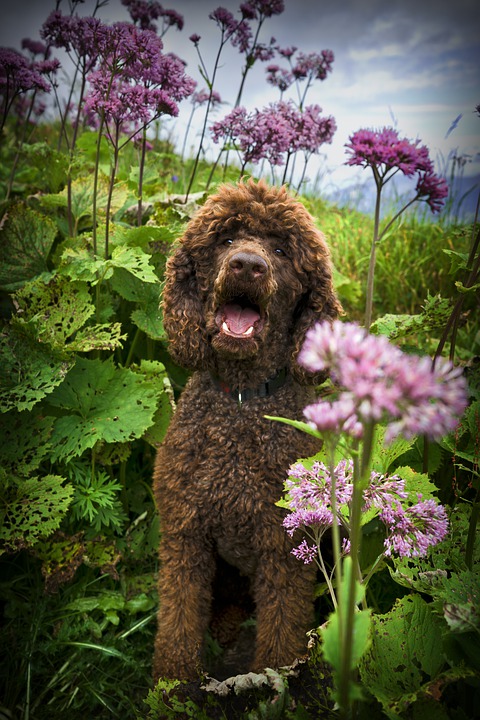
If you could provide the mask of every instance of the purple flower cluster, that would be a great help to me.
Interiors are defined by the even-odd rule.
[[[193,92],[191,96],[191,101],[194,106],[200,106],[206,104],[210,100],[211,105],[213,107],[222,103],[221,96],[216,90],[210,91],[206,89],[201,89],[203,90]]]
[[[58,66],[55,61],[31,61],[19,52],[12,49],[1,47],[0,52],[0,90],[1,128],[11,108],[20,96],[31,91],[50,92],[51,86],[44,76],[55,72]]]
[[[389,442],[398,435],[410,438],[416,435],[424,435],[432,439],[439,439],[454,429],[467,404],[467,385],[460,369],[440,358],[433,368],[430,358],[407,355],[382,336],[371,335],[356,324],[336,321],[332,323],[319,323],[309,330],[299,356],[299,363],[313,372],[328,370],[334,383],[340,388],[338,398],[332,402],[319,402],[304,408],[305,416],[318,431],[339,435],[343,432],[354,437],[361,437],[363,423],[388,422],[385,440]]]
[[[405,508],[399,503],[394,501],[389,505],[385,505],[378,515],[387,528],[387,536],[384,542],[384,553],[387,557],[395,554],[401,557],[421,557],[426,555],[429,547],[439,543],[446,537],[448,530],[448,520],[445,508],[437,503],[432,497],[423,501],[419,493],[417,504]]]
[[[417,504],[408,504],[408,494],[405,489],[405,481],[397,475],[388,477],[372,471],[369,484],[364,491],[362,513],[374,508],[387,529],[384,544],[384,555],[389,556],[395,554],[401,556],[424,556],[430,547],[444,539],[449,529],[445,509],[433,499],[423,500],[419,494]],[[332,480],[329,470],[323,463],[315,462],[310,470],[301,463],[294,464],[289,471],[289,478],[286,482],[286,495],[290,512],[283,521],[283,526],[292,538],[297,529],[315,539],[315,544],[309,545],[305,539],[291,552],[305,563],[311,563],[316,557],[322,535],[333,523],[332,500]],[[338,522],[348,533],[350,509],[353,493],[353,462],[343,460],[334,468],[335,482],[335,495]],[[348,539],[344,544],[343,552],[349,552]]]
[[[173,10],[165,9],[155,0],[122,0],[122,4],[127,7],[131,18],[134,24],[138,24],[141,29],[148,29],[157,32],[157,25],[155,21],[162,17],[163,27],[160,36],[162,37],[170,27],[175,27],[179,30],[183,30],[184,21],[183,16]]]
[[[288,69],[274,64],[270,65],[266,68],[267,72],[267,82],[278,88],[283,92],[287,89],[296,81],[307,81],[307,89],[314,80],[325,80],[328,73],[332,71],[332,67],[334,60],[334,55],[332,51],[327,49],[323,50],[319,53],[298,53],[294,63],[293,58],[297,50],[295,47],[283,49],[277,46],[276,49],[277,53],[288,60],[290,65]]]
[[[58,10],[50,14],[42,30],[43,37],[52,45],[65,48],[74,58],[85,74],[88,88],[84,100],[84,111],[91,124],[98,124],[101,117],[105,123],[110,137],[117,136],[119,129],[132,135],[161,114],[176,116],[178,112],[178,102],[192,93],[195,86],[194,81],[186,75],[183,62],[171,54],[163,54],[163,42],[152,28],[151,19],[165,16],[167,12],[157,3],[144,0],[125,2],[136,25],[121,21],[110,26],[93,17],[64,16]],[[178,19],[177,26],[182,26]]]
[[[211,129],[214,142],[229,138],[242,153],[244,164],[249,162],[256,163],[263,159],[267,160],[273,165],[282,165],[285,161],[285,155],[301,151],[310,154],[317,152],[322,144],[331,142],[336,126],[333,117],[321,117],[321,109],[318,105],[309,106],[302,112],[291,102],[279,101],[262,110],[256,110],[249,115],[244,107],[236,108],[221,121],[214,123]]]
[[[448,193],[448,186],[445,180],[435,175],[433,163],[430,158],[428,148],[420,145],[420,141],[412,142],[405,138],[400,138],[397,131],[392,128],[386,127],[380,130],[362,129],[353,134],[346,145],[350,157],[345,164],[353,166],[371,167],[378,182],[384,184],[395,172],[399,171],[408,176],[418,175],[416,194],[416,199],[426,200],[433,212],[440,210]]]

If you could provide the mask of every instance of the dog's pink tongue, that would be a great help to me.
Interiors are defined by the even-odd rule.
[[[237,304],[226,304],[224,307],[224,317],[230,331],[239,334],[245,333],[261,316],[251,307],[243,308]]]

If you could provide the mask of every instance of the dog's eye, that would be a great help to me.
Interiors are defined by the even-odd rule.
[[[229,238],[225,238],[227,239],[223,239],[223,244],[227,246],[229,246],[233,244],[233,239]]]
[[[286,256],[286,254],[282,248],[278,247],[273,251],[279,256]]]

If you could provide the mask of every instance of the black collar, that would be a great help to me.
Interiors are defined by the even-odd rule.
[[[245,388],[241,389],[237,387],[231,387],[230,385],[211,373],[210,374],[214,386],[237,401],[239,405],[248,400],[258,397],[266,397],[270,395],[285,384],[288,376],[288,371],[286,367],[274,373],[276,374],[256,387],[250,388]]]

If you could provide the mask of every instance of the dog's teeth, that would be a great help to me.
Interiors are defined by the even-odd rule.
[[[254,327],[252,326],[246,330],[243,334],[246,335],[251,335],[253,333],[254,329]]]
[[[222,330],[226,332],[230,331],[229,330],[229,328],[226,322],[224,321],[222,325]]]

